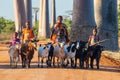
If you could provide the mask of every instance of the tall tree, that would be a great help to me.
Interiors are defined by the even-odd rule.
[[[39,39],[42,35],[41,36],[42,32],[42,22],[43,10],[43,0],[40,0],[40,5],[39,18],[39,24],[38,33],[38,37]]]
[[[82,40],[87,41],[89,36],[92,32],[93,28],[95,27],[94,14],[93,0],[74,0],[74,2],[73,7],[74,5],[73,12],[73,18],[72,23],[71,36],[70,38],[72,38],[69,40],[73,41],[78,40]]]
[[[24,3],[26,15],[26,20],[30,22],[30,26],[32,27],[32,4],[31,0],[24,0]]]
[[[49,20],[49,0],[44,0],[43,3],[43,7],[42,20],[42,35],[41,33],[42,37],[46,38],[50,37],[50,33]]]
[[[55,0],[52,0],[52,11],[51,24],[51,28],[53,28],[53,27],[56,22],[56,9]]]
[[[15,31],[17,32],[21,32],[22,27],[25,25],[25,21],[26,19],[25,15],[24,2],[23,0],[14,0],[13,3],[14,1],[13,5],[14,3],[14,10],[15,24]]]
[[[118,35],[120,38],[120,0],[118,0],[118,28],[119,30]]]
[[[103,43],[101,44],[103,45],[109,50],[115,51],[113,50],[118,50],[118,28],[117,13],[117,0],[94,0],[95,14],[95,20],[97,25],[98,31],[99,29],[99,34],[101,39],[110,39],[110,40]]]
[[[35,7],[33,8],[32,8],[34,12],[34,23],[38,22],[37,21],[37,18],[38,14],[37,16],[39,9],[40,8]]]

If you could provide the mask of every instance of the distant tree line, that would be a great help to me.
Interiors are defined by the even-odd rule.
[[[16,31],[15,30],[15,25],[14,21],[3,18],[5,17],[0,17],[0,33],[8,33]],[[37,35],[38,29],[38,22],[36,22],[35,24],[34,22],[33,28],[35,35]]]
[[[8,32],[6,33],[13,32],[15,31],[15,25],[14,21],[6,19],[2,17],[0,17],[0,33],[2,33],[6,32],[4,33]]]

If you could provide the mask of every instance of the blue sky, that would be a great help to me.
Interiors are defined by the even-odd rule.
[[[6,17],[4,18],[14,20],[14,16],[13,5],[13,0],[0,0],[0,17]],[[72,10],[73,8],[73,0],[56,0],[56,13],[57,17],[59,15],[65,15],[66,14],[65,11]],[[32,7],[39,7],[40,1],[41,0],[32,0]],[[51,0],[48,1],[51,3]],[[49,5],[50,7],[52,6],[50,5]]]

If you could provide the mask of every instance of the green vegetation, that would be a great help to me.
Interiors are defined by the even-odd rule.
[[[63,23],[66,24],[68,32],[68,35],[70,35],[71,25],[72,27],[71,23],[72,25],[72,18],[71,20],[73,13],[73,11],[71,10],[67,10],[65,13],[67,14],[63,15],[63,20],[64,18]]]
[[[33,27],[34,35],[37,36],[38,34],[38,30],[39,22],[38,21],[34,23]]]
[[[63,23],[66,24],[68,32],[68,35],[70,35],[71,25],[72,21],[70,19],[67,19],[63,20]]]
[[[6,18],[0,17],[0,33],[8,33],[16,31],[15,30],[15,26],[14,21],[5,19]]]
[[[13,32],[15,31],[15,26],[14,21],[5,19],[6,18],[0,17],[0,41],[10,40]]]

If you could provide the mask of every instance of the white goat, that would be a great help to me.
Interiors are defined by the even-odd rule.
[[[41,62],[41,67],[43,67],[43,62],[45,61],[43,61],[45,57],[46,59],[46,64],[48,61],[49,49],[49,47],[48,46],[44,46],[40,45],[40,47],[38,49],[38,68],[40,65],[40,60]],[[41,61],[40,59],[41,57]]]
[[[76,52],[76,48],[77,50],[80,46],[79,42],[72,42],[72,44],[70,46],[66,45],[64,47],[65,57],[67,60],[67,62],[66,67],[69,63],[69,59],[71,59],[71,67],[74,67],[74,63]]]
[[[19,50],[20,46],[19,43],[16,43],[15,46],[11,46],[8,52],[10,59],[10,67],[17,67],[17,64],[19,60]]]
[[[65,53],[64,52],[64,43],[60,43],[54,46],[53,57],[53,65],[55,68],[55,57],[57,57],[57,62],[59,68],[59,59],[60,61],[60,65],[63,66],[64,64]]]

